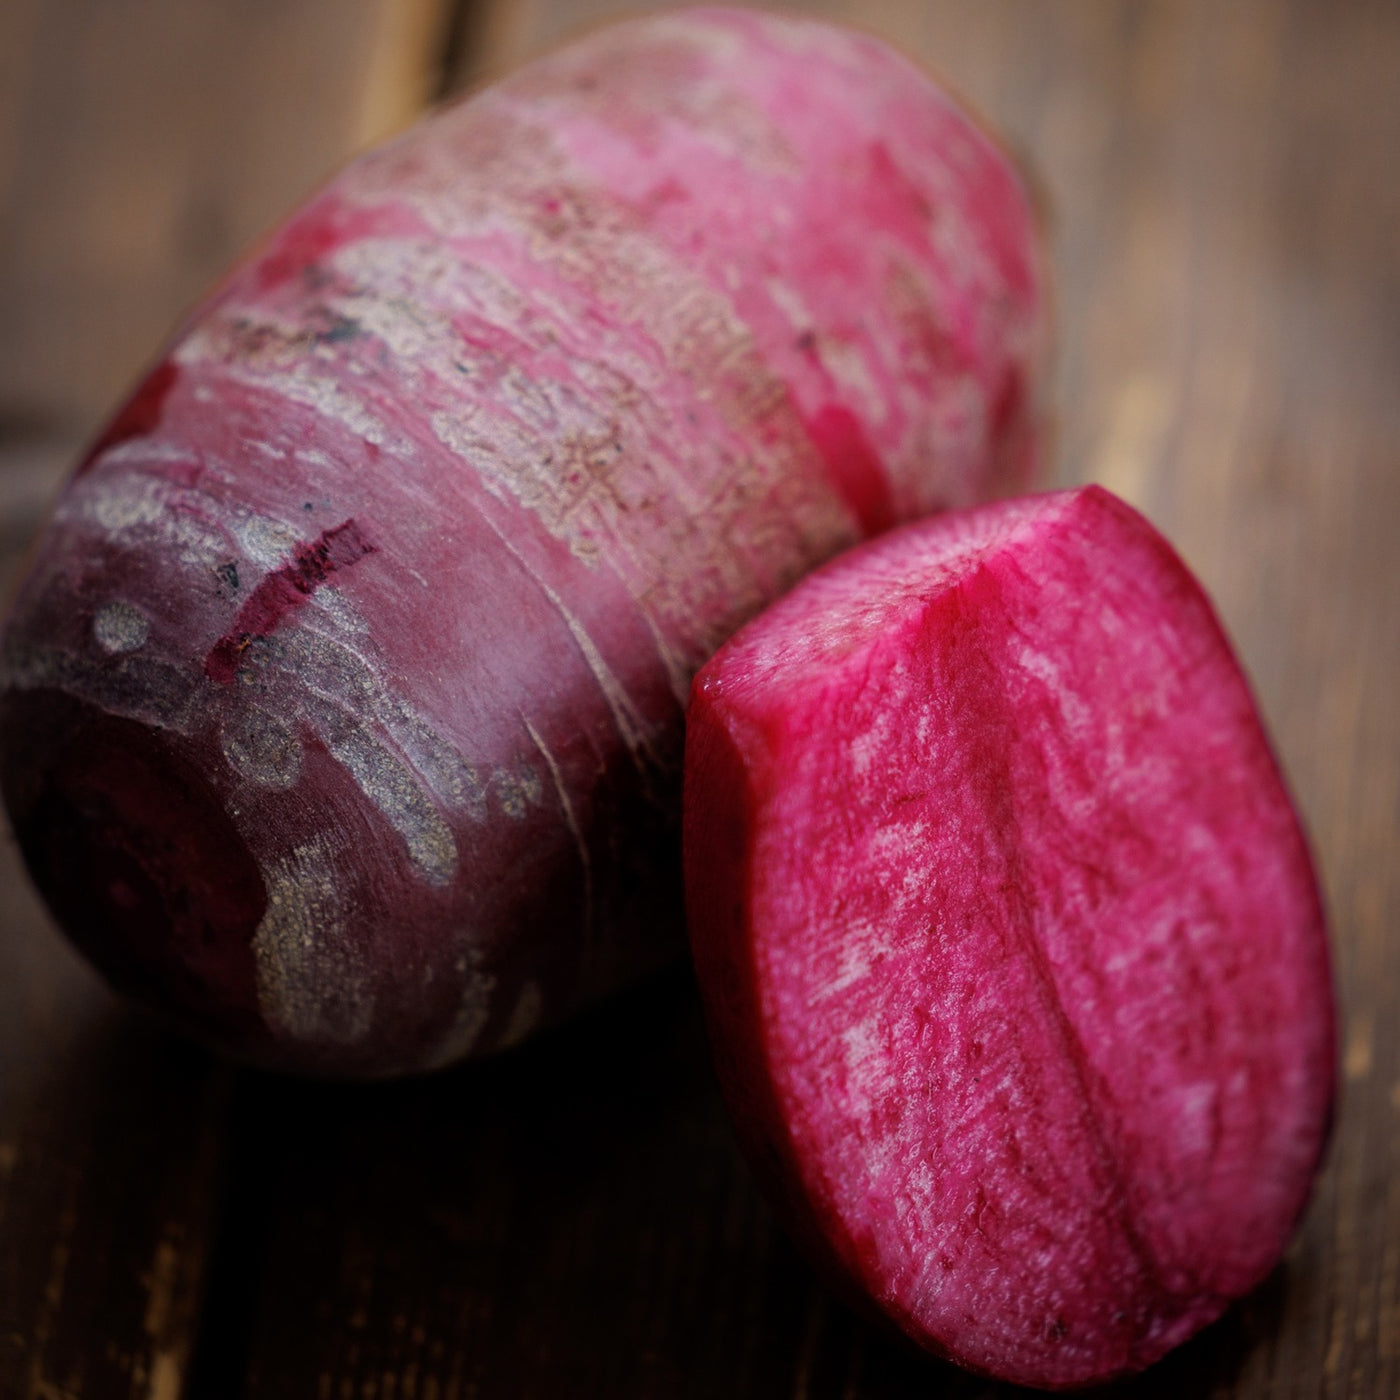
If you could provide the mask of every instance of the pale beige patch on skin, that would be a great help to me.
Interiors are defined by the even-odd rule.
[[[355,436],[375,446],[406,450],[408,445],[392,437],[389,427],[333,368],[325,368],[308,349],[314,338],[303,328],[263,318],[256,325],[222,318],[217,314],[193,328],[177,348],[173,358],[182,368],[215,363],[233,378],[271,390],[329,420],[337,422]],[[265,309],[257,315],[267,318]]]
[[[109,655],[118,655],[138,650],[146,643],[151,625],[145,613],[132,604],[118,600],[106,604],[94,615],[92,627],[93,638],[100,649]]]
[[[230,717],[221,727],[220,737],[221,749],[227,761],[246,780],[274,789],[285,789],[294,785],[300,776],[302,758],[300,742],[293,731],[265,709],[251,708]]]
[[[268,894],[267,908],[253,938],[258,1001],[267,1025],[302,1042],[352,1044],[367,1035],[373,1019],[373,1000],[359,955],[344,942],[344,915],[336,850],[322,832],[265,871]]]
[[[279,790],[295,785],[301,771],[301,742],[282,715],[305,724],[349,772],[363,793],[402,838],[418,872],[432,884],[449,885],[456,874],[458,856],[455,838],[438,803],[481,821],[487,816],[487,788],[474,768],[381,679],[378,669],[362,650],[370,631],[350,601],[334,587],[320,589],[297,624],[263,640],[242,668],[245,680],[257,681],[221,725],[220,746],[230,765],[248,781]],[[264,570],[282,566],[298,540],[288,524],[264,516],[247,516],[233,527],[245,556]],[[506,814],[522,816],[526,805],[540,798],[538,774],[511,775]],[[266,700],[267,683],[276,685],[277,698]]]
[[[369,727],[350,708],[315,697],[306,712],[334,758],[349,771],[359,789],[404,840],[410,858],[420,875],[433,885],[449,885],[456,875],[458,856],[455,838],[426,788],[406,763],[375,736]]]
[[[299,542],[299,535],[287,523],[270,517],[248,513],[233,522],[233,533],[248,560],[264,570],[271,570],[282,566],[288,561]]]
[[[463,984],[462,996],[455,1019],[436,1051],[427,1063],[426,1068],[435,1069],[454,1063],[470,1054],[490,1018],[492,998],[496,985],[496,977],[481,970],[479,952],[473,948],[457,957],[455,969]]]
[[[0,685],[10,690],[49,689],[64,690],[110,712],[187,734],[197,725],[197,689],[187,672],[140,652],[118,653],[102,666],[94,667],[90,659],[62,647],[12,643],[6,648],[0,668]]]
[[[280,636],[269,652],[279,670],[319,699],[347,714],[358,715],[378,725],[406,763],[441,802],[478,822],[486,820],[488,784],[471,764],[381,678],[380,669],[360,648],[349,643],[352,636],[362,645],[369,632],[347,599],[329,587],[318,592],[301,625]],[[539,798],[539,779],[531,773],[513,781],[513,792],[528,805]],[[329,621],[340,636],[331,636],[321,622]],[[506,815],[524,815],[522,810],[508,810]]]
[[[201,520],[196,512],[177,508],[194,494],[159,477],[137,470],[105,474],[81,480],[65,495],[55,516],[55,522],[91,527],[128,548],[171,556],[187,567],[205,569],[217,561],[227,546],[219,530]],[[166,460],[187,462],[186,453],[162,454],[152,449],[142,454],[142,464]]]

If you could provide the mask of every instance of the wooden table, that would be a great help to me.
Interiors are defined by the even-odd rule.
[[[1390,0],[835,0],[803,8],[867,23],[935,63],[1001,127],[1040,175],[1052,231],[1059,319],[1054,480],[1101,480],[1144,509],[1175,541],[1213,593],[1253,677],[1316,844],[1328,891],[1344,1020],[1342,1109],[1328,1167],[1297,1241],[1271,1280],[1215,1327],[1119,1394],[1174,1396],[1400,1396],[1400,189],[1400,8]],[[426,1081],[365,1089],[289,1082],[215,1063],[120,1008],[53,933],[6,844],[0,858],[0,1398],[308,1397],[324,1400],[464,1400],[468,1397],[885,1397],[1000,1393],[880,1339],[830,1299],[772,1224],[730,1142],[685,969],[518,1053]],[[232,0],[9,0],[0,10],[0,550],[7,579],[66,458],[191,296],[245,242],[355,145],[405,121],[423,99],[503,66],[615,8],[605,1],[287,0],[273,7]]]

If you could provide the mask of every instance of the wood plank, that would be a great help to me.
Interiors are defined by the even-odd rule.
[[[1038,167],[1050,208],[1060,323],[1055,480],[1102,479],[1148,511],[1204,577],[1251,670],[1314,835],[1328,885],[1343,1003],[1346,1094],[1328,1170],[1289,1259],[1259,1291],[1189,1347],[1117,1394],[1344,1397],[1400,1394],[1400,912],[1396,852],[1400,743],[1393,697],[1400,689],[1400,483],[1393,461],[1400,430],[1400,185],[1391,170],[1400,139],[1400,12],[1382,0],[1178,0],[980,0],[871,0],[808,6],[882,30],[954,78]],[[414,1084],[366,1089],[303,1086],[218,1070],[122,1013],[47,933],[9,865],[0,879],[0,943],[0,1394],[250,1396],[436,1400],[473,1395],[870,1397],[1010,1394],[914,1357],[853,1318],[814,1282],[762,1207],[728,1137],[689,983],[678,974],[510,1058]],[[610,10],[603,0],[497,1],[472,15],[463,75],[494,71]],[[207,1222],[221,1168],[230,1183],[210,1264]],[[203,1278],[209,1302],[191,1363],[192,1306]],[[26,392],[25,414],[79,412]]]
[[[273,5],[248,5],[229,0],[119,0],[96,6],[63,0],[43,5],[7,2],[2,39],[15,41],[4,60],[15,80],[0,87],[0,419],[21,415],[89,430],[154,353],[176,319],[243,248],[304,196],[356,147],[407,120],[436,79],[439,43],[450,0],[289,0]]]
[[[1332,4],[991,0],[886,0],[804,7],[876,27],[953,77],[1037,168],[1049,205],[1060,324],[1054,481],[1100,479],[1146,510],[1171,535],[1210,588],[1253,676],[1315,838],[1330,895],[1344,1026],[1347,1091],[1328,1168],[1293,1248],[1269,1281],[1206,1333],[1143,1377],[1108,1393],[1139,1396],[1378,1396],[1400,1393],[1400,901],[1395,870],[1400,743],[1392,698],[1400,687],[1400,480],[1393,469],[1400,403],[1398,184],[1389,167],[1400,136],[1400,12],[1376,0]],[[728,1140],[689,992],[679,982],[511,1060],[366,1098],[291,1096],[287,1088],[244,1082],[240,1141],[259,1144],[301,1126],[260,1193],[279,1223],[248,1328],[248,1387],[253,1396],[678,1395],[906,1396],[1011,1394],[914,1357],[855,1320],[815,1283],[768,1221]],[[619,8],[600,0],[539,0],[480,11],[464,78],[498,71]]]
[[[59,939],[22,875],[17,851],[8,836],[0,845],[0,1257],[0,1395],[36,1400],[112,1397],[174,1400],[193,1343],[206,1238],[214,1199],[227,1073],[122,1008]],[[0,539],[13,541],[45,497],[55,469],[40,446],[23,462],[0,452]],[[0,555],[0,592],[9,593],[19,556],[10,548]]]
[[[247,1218],[263,1221],[268,1248],[246,1338],[246,1393],[253,1396],[392,1397],[694,1395],[784,1393],[802,1336],[810,1280],[757,1201],[729,1139],[710,1074],[693,990],[683,973],[661,981],[577,1027],[496,1062],[412,1084],[328,1090],[248,1077],[240,1085],[237,1115]],[[241,1363],[237,1336],[209,1370],[227,1374]],[[772,1334],[765,1348],[752,1348],[757,1316]]]
[[[223,0],[127,0],[95,7],[72,0],[13,0],[0,8],[0,598],[8,598],[26,542],[87,431],[163,338],[175,316],[236,250],[357,144],[407,119],[436,75],[438,0],[294,0],[270,8]],[[61,941],[30,891],[9,833],[0,843],[0,1395],[28,1400],[175,1400],[182,1393],[198,1328],[211,1225],[219,1210],[229,1072],[120,1007]]]

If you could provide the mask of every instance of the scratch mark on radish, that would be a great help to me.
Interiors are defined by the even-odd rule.
[[[579,856],[584,882],[583,919],[585,940],[591,941],[594,908],[593,875],[591,858],[558,764],[545,742],[531,723],[522,716],[522,723],[545,762],[554,785],[566,823],[573,837]]]
[[[639,599],[638,610],[652,636],[658,657],[665,669],[670,691],[683,710],[688,701],[690,686],[693,675],[693,668],[687,665],[671,646],[650,610]]]
[[[586,629],[568,609],[561,598],[529,563],[487,512],[481,511],[481,517],[530,578],[549,600],[568,630],[596,681],[613,716],[614,722],[633,762],[639,772],[645,773],[648,760],[654,765],[659,763],[646,734],[645,724]]]
[[[304,605],[311,595],[337,572],[378,551],[352,518],[322,533],[316,540],[296,546],[291,562],[264,577],[240,609],[230,630],[215,643],[204,660],[204,672],[210,679],[224,685],[231,684],[237,675],[242,654],[253,638],[266,636],[278,628],[289,614]]]

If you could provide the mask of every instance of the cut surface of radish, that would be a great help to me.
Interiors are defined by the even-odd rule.
[[[1308,848],[1245,679],[1204,593],[1165,541],[1128,506],[1093,486],[943,517],[879,539],[818,572],[733,638],[696,678],[688,720],[685,833],[690,930],[718,1064],[740,1136],[779,1211],[817,1259],[918,1343],[974,1370],[1026,1384],[1063,1388],[1140,1370],[1210,1321],[1275,1266],[1301,1213],[1328,1134],[1334,1081],[1333,1004],[1324,918]]]

